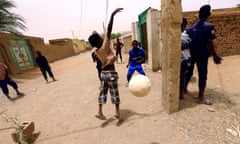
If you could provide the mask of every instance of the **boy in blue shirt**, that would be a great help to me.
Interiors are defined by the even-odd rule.
[[[132,46],[133,46],[129,51],[129,60],[127,65],[128,69],[127,76],[127,81],[129,82],[134,72],[136,71],[141,74],[144,75],[145,75],[145,73],[142,67],[142,65],[145,61],[145,50],[143,48],[139,47],[139,42],[137,40],[133,40],[132,42]]]

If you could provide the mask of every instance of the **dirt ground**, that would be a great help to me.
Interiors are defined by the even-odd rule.
[[[127,56],[124,55],[125,64],[116,64],[117,71],[119,72],[119,88],[121,99],[121,113],[124,121],[120,123],[111,117],[115,114],[114,106],[108,101],[103,110],[108,119],[104,121],[94,118],[98,108],[97,101],[99,83],[95,66],[90,57],[90,52],[86,52],[79,55],[61,60],[51,63],[52,69],[58,81],[46,84],[38,69],[32,70],[24,74],[19,75],[12,77],[18,82],[20,89],[27,95],[12,102],[8,100],[4,95],[0,94],[0,112],[4,112],[9,116],[17,117],[21,121],[34,121],[35,125],[35,131],[31,141],[32,144],[240,144],[240,138],[239,134],[240,120],[240,55],[225,57],[222,65],[215,65],[211,58],[209,62],[209,70],[206,97],[213,101],[213,105],[209,106],[196,103],[197,87],[197,78],[196,73],[189,87],[189,94],[185,96],[185,99],[180,101],[180,111],[169,115],[165,112],[161,104],[161,79],[162,75],[161,72],[152,72],[146,64],[144,68],[152,83],[152,87],[151,92],[147,96],[140,98],[133,96],[125,85],[126,83],[126,62]],[[0,144],[12,144],[14,143],[10,135],[14,130],[10,123],[0,120]],[[15,92],[10,88],[11,97],[15,97]]]

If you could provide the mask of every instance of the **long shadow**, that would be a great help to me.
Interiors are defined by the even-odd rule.
[[[141,118],[153,116],[161,113],[165,111],[164,110],[156,112],[157,113],[147,114],[143,113],[139,113],[126,109],[122,109],[121,111],[120,109],[121,117],[120,119],[113,118],[115,117],[111,117],[101,124],[101,127],[104,127],[111,123],[113,121],[117,120],[116,126],[120,126],[125,122],[138,119],[142,119]],[[131,118],[131,119],[129,118],[133,116],[137,116],[139,117]]]
[[[161,110],[151,114],[145,114],[137,113],[133,111],[125,109],[124,109],[120,111],[122,116],[124,120],[121,124],[116,123],[116,126],[120,126],[122,123],[133,120],[140,119],[146,117],[148,117],[160,114],[161,113],[165,111],[163,110]],[[102,127],[103,129],[102,124],[99,126],[88,127],[86,128],[74,130],[70,132],[66,133],[64,133],[57,135],[49,137],[47,137],[43,139],[38,141],[39,142],[47,141],[51,139],[56,139],[54,138],[62,137],[82,132],[96,129]],[[140,117],[137,117],[129,119],[129,118],[133,116],[136,115]],[[109,119],[111,119],[110,117]],[[106,125],[108,125],[107,123]]]
[[[207,89],[206,94],[206,96],[210,98],[214,103],[216,103],[217,106],[221,106],[220,105],[225,107],[226,108],[231,108],[235,106],[235,105],[239,105],[240,103],[239,96],[240,94],[238,93],[230,93],[226,91],[221,91],[221,92],[214,89]]]
[[[209,99],[213,102],[214,106],[217,106],[221,104],[225,104],[229,106],[233,106],[237,104],[235,103],[231,97],[228,96],[234,94],[228,94],[230,93],[226,92],[216,89],[211,89],[207,88],[205,92],[205,98]],[[195,92],[189,92],[186,96],[185,94],[184,100],[180,100],[180,110],[184,110],[183,109],[195,107],[197,105],[199,105],[199,103],[197,103],[198,95],[198,91],[193,91]]]
[[[199,92],[195,91],[193,92],[189,92],[186,94],[185,95],[183,100],[179,100],[179,111],[183,110],[184,109],[195,107],[195,106],[199,104],[196,102],[198,93]]]
[[[34,68],[32,69],[27,71],[23,73],[14,75],[11,75],[11,79],[12,77],[16,82],[21,83],[21,80],[27,80],[36,78],[41,76],[41,73],[39,69],[38,68]]]
[[[9,130],[10,129],[14,129],[14,127],[7,127],[5,128],[1,128],[0,131]]]
[[[42,132],[35,132],[37,133],[33,133],[30,138],[29,137],[26,141],[29,143],[27,144],[34,144],[37,139],[41,133]]]
[[[26,95],[21,95],[23,96],[12,97],[12,101],[15,101],[24,97]]]

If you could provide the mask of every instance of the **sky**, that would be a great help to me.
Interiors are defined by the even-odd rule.
[[[101,33],[103,32],[103,24],[107,24],[112,11],[119,7],[125,8],[122,12],[116,14],[114,18],[113,33],[123,32],[127,31],[131,31],[131,23],[138,21],[138,15],[148,8],[151,7],[160,10],[161,4],[161,0],[11,0],[15,3],[16,7],[11,11],[25,18],[27,30],[23,32],[24,35],[42,37],[46,43],[49,39],[68,38],[75,38],[87,40],[88,36],[94,31]],[[182,0],[182,5],[183,11],[188,11],[197,10],[203,5],[209,3],[212,7],[212,9],[234,7],[238,4],[240,4],[240,0]]]

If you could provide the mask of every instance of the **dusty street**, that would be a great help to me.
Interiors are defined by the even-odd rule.
[[[161,72],[152,72],[147,65],[144,68],[152,83],[152,88],[150,94],[145,97],[139,98],[132,95],[126,86],[126,74],[127,70],[126,65],[127,55],[123,55],[125,64],[115,64],[119,75],[119,88],[121,100],[121,113],[124,119],[123,123],[118,123],[118,121],[111,118],[115,113],[114,105],[110,103],[109,99],[103,110],[105,114],[109,119],[105,122],[94,117],[98,109],[97,100],[99,83],[95,66],[90,57],[90,52],[86,52],[79,55],[54,62],[51,66],[57,81],[46,84],[38,69],[31,70],[30,72],[13,77],[21,88],[19,89],[27,95],[12,102],[10,101],[0,93],[0,112],[4,111],[7,115],[16,117],[21,121],[34,121],[35,125],[35,134],[36,138],[34,144],[240,144],[240,137],[236,129],[240,127],[240,55],[225,57],[221,65],[214,65],[212,59],[209,60],[209,70],[206,97],[213,101],[213,106],[208,106],[196,103],[197,87],[197,75],[191,83],[189,87],[189,94],[185,96],[185,99],[180,101],[180,111],[176,113],[169,115],[165,112],[161,104]],[[14,131],[9,123],[0,120],[0,144],[14,144],[10,134]],[[15,93],[11,87],[10,89],[11,96],[15,97]],[[236,136],[227,131],[230,129],[236,132]]]

